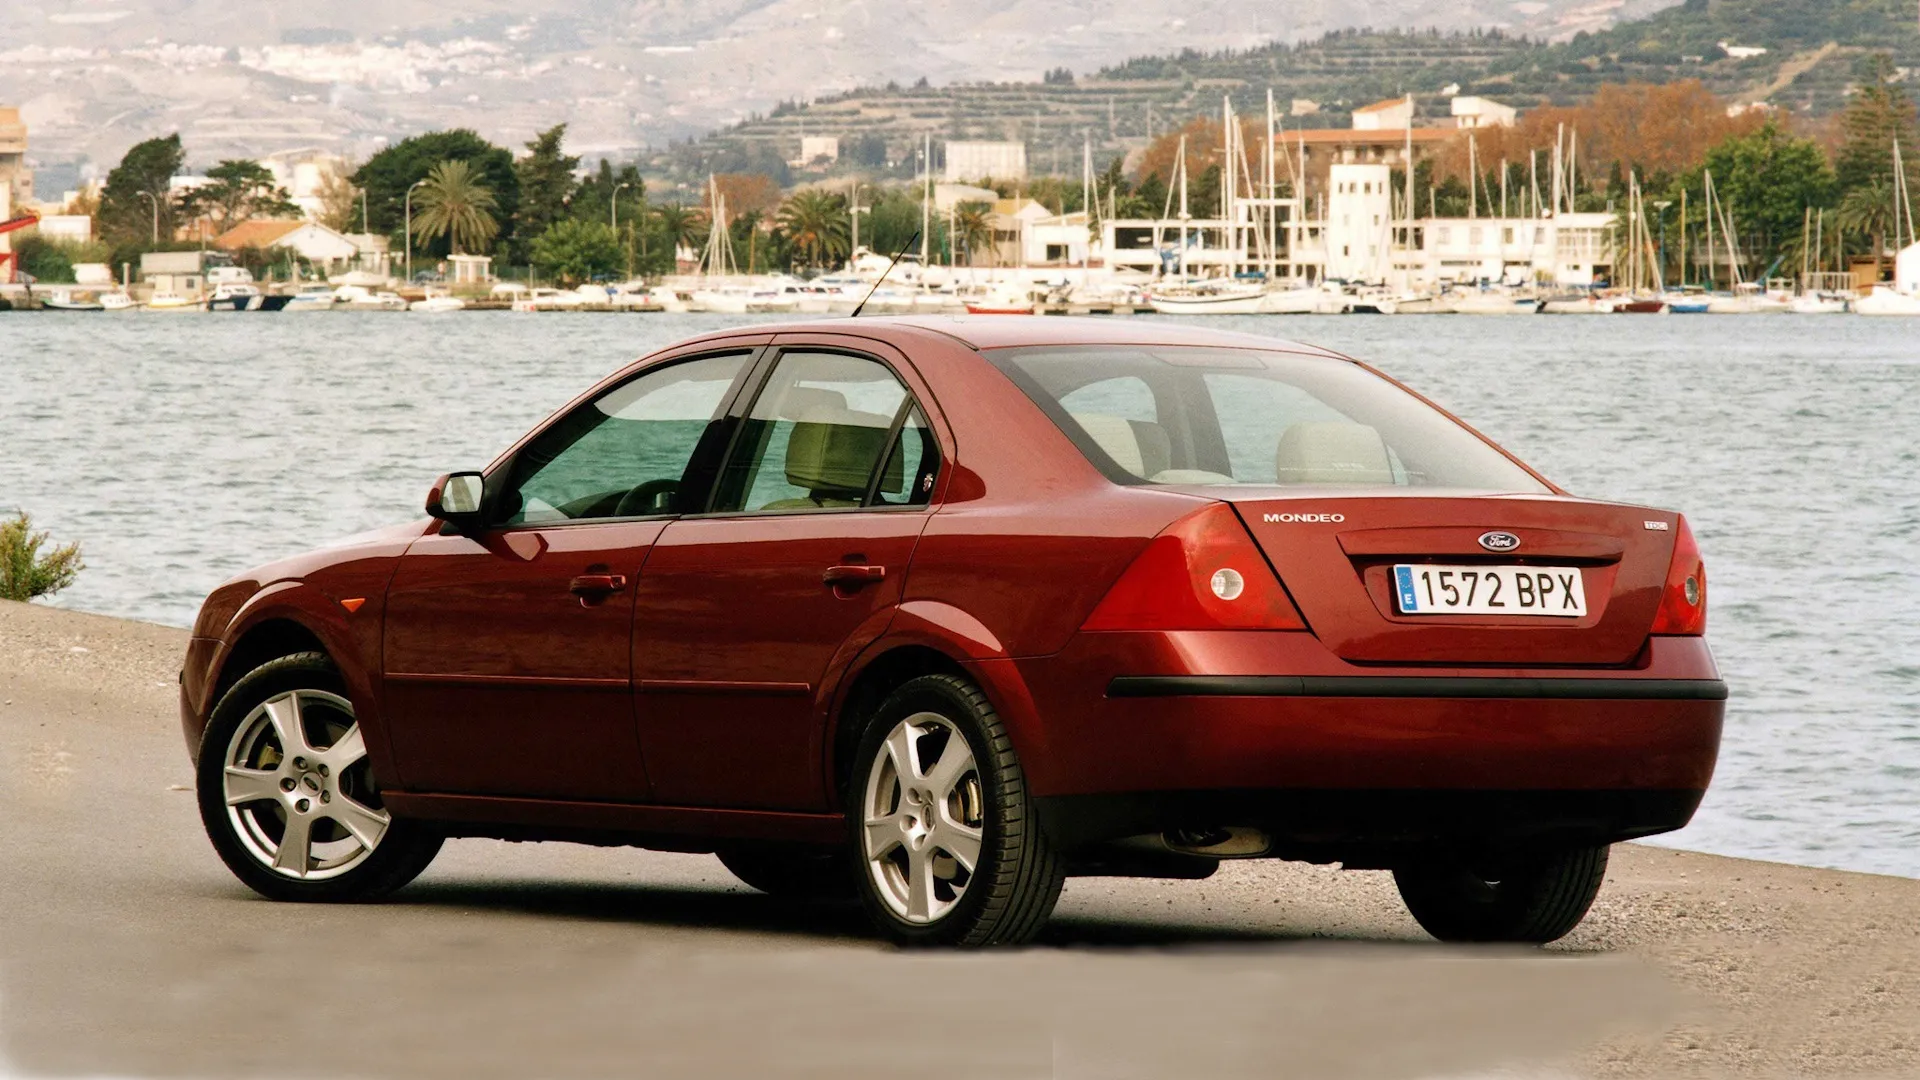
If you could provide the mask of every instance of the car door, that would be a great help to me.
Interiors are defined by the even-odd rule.
[[[901,376],[908,370],[898,355],[797,343],[779,349],[761,363],[767,372],[755,396],[742,399],[740,421],[708,513],[672,521],[655,546],[637,593],[634,644],[639,727],[657,801],[682,805],[804,810],[827,804],[820,764],[831,666],[881,634],[902,593],[904,578],[931,501],[942,453],[922,400]]]
[[[634,727],[631,679],[634,584],[669,519],[689,506],[704,508],[727,438],[727,409],[752,367],[757,350],[747,348],[672,360],[652,367],[571,409],[527,441],[487,478],[487,527],[475,536],[435,533],[412,544],[389,586],[383,639],[384,705],[401,780],[413,791],[599,801],[644,801],[649,790]]]

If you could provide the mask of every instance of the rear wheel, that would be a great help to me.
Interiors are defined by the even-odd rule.
[[[1016,752],[990,703],[975,685],[956,675],[921,676],[903,685],[884,702],[857,747],[848,797],[860,896],[880,932],[898,943],[971,947],[1025,943],[1038,933],[1051,913],[1064,882],[1063,866],[1040,827]]]
[[[717,854],[723,865],[740,880],[756,890],[781,898],[812,900],[851,900],[854,895],[852,866],[844,849],[836,848],[823,849],[791,845],[758,845],[722,849]]]
[[[303,653],[270,661],[242,677],[219,701],[205,733],[197,768],[197,795],[203,823],[219,856],[241,881],[270,899],[293,901],[357,901],[377,898],[405,885],[425,869],[440,848],[442,837],[423,824],[394,819],[386,810],[370,768],[366,746],[343,680],[323,653]]]
[[[1442,941],[1548,943],[1566,935],[1582,921],[1603,883],[1610,848],[1603,845],[1483,856],[1436,858],[1395,869],[1395,882],[1411,914],[1428,933]]]

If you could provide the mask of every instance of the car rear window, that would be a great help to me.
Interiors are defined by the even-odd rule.
[[[1181,346],[1062,346],[987,350],[987,355],[1041,407],[1097,467],[1119,483],[1175,485],[1251,485],[1450,488],[1537,494],[1549,490],[1526,470],[1433,407],[1362,367],[1336,359],[1278,352]]]

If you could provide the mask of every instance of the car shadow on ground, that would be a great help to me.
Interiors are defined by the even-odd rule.
[[[879,942],[859,904],[779,898],[743,889],[689,887],[676,885],[466,880],[418,882],[392,897],[390,904],[681,929],[776,934],[812,941]],[[1076,912],[1057,914],[1034,943],[1043,947],[1120,949],[1333,943],[1368,946],[1391,950],[1430,951],[1442,947],[1430,939],[1356,929],[1251,923],[1262,914],[1250,906],[1247,926],[1185,920],[1177,910],[1148,918]]]

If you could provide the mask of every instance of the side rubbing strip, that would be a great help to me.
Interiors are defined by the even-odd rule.
[[[1122,676],[1114,678],[1106,691],[1109,698],[1201,696],[1607,700],[1727,700],[1728,686],[1720,680],[1568,679],[1450,677],[1244,676],[1187,675],[1183,676]]]

